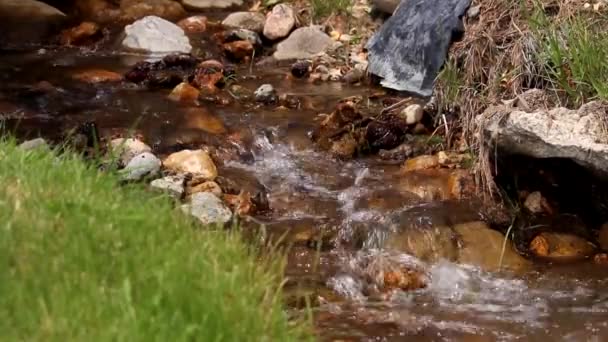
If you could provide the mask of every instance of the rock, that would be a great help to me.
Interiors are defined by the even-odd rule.
[[[243,0],[182,0],[183,5],[190,9],[199,10],[203,10],[213,8],[218,8],[222,9],[234,6],[239,6],[243,5]]]
[[[149,152],[144,152],[132,158],[121,172],[121,179],[129,181],[137,181],[142,179],[145,177],[155,176],[159,173],[161,165],[161,161],[155,156]]]
[[[480,13],[481,9],[481,5],[475,5],[477,6],[472,6],[467,10],[466,14],[468,19],[474,19],[478,17]]]
[[[207,24],[208,20],[206,16],[200,15],[195,15],[197,16],[193,16],[180,20],[176,25],[183,29],[185,33],[201,33],[205,32],[207,28]]]
[[[373,7],[378,10],[384,13],[392,15],[397,7],[401,1],[399,0],[372,0]]]
[[[347,160],[353,157],[357,153],[359,146],[358,142],[352,135],[348,134],[344,134],[343,136],[336,140],[332,142],[330,149],[330,153],[334,156],[338,158]]]
[[[256,101],[261,103],[268,104],[276,103],[278,99],[276,92],[274,88],[271,84],[263,84],[254,92],[254,96]]]
[[[600,228],[598,234],[598,238],[597,238],[600,248],[604,250],[604,251],[608,251],[608,223],[604,223]]]
[[[219,197],[222,196],[223,192],[219,185],[216,182],[212,181],[205,181],[205,182],[198,184],[197,184],[193,186],[188,189],[188,194],[191,195],[201,192],[209,192]]]
[[[608,266],[608,254],[606,253],[599,253],[595,255],[593,259],[595,264],[604,266]]]
[[[192,50],[189,40],[182,29],[176,25],[159,17],[153,16],[148,16],[137,21],[132,24],[125,27],[125,32],[126,36],[122,42],[123,47],[130,49],[147,51],[152,54],[157,54],[164,55],[177,52],[188,53]]]
[[[70,46],[73,45],[83,45],[88,43],[96,37],[99,37],[103,35],[100,27],[98,24],[91,22],[84,22],[79,25],[75,27],[62,31],[60,38],[61,44]]]
[[[168,98],[174,101],[180,102],[191,103],[197,103],[200,92],[198,89],[185,82],[182,82],[174,88],[168,96]]]
[[[42,2],[33,0],[2,0],[0,3],[0,33],[0,46],[7,44],[10,45],[20,45],[33,43],[38,44],[44,43],[52,35],[56,33],[66,20],[67,16],[59,10]]]
[[[139,140],[131,138],[123,139],[125,138],[117,138],[110,141],[109,148],[109,152],[112,157],[117,157],[121,165],[125,165],[136,156],[146,152],[150,152],[153,150],[147,145]]]
[[[569,159],[589,169],[601,177],[608,177],[608,143],[605,128],[601,126],[606,112],[606,105],[600,102],[594,101],[584,105],[577,110],[571,110],[559,107],[549,110],[540,109],[529,112],[516,108],[510,108],[505,105],[489,107],[478,119],[478,123],[483,129],[491,144],[496,145],[507,153],[519,154],[539,158],[564,158]]]
[[[447,55],[452,41],[462,35],[464,31],[464,26],[461,19],[470,5],[470,0],[446,0],[438,1],[416,0],[408,0],[401,3],[393,14],[367,43],[366,47],[368,51],[368,69],[370,73],[382,78],[381,83],[385,87],[400,91],[407,91],[423,97],[431,96],[435,81]]]
[[[408,159],[415,154],[415,149],[411,143],[407,142],[387,151],[383,149],[378,152],[379,157],[384,160],[389,160],[404,161]]]
[[[434,155],[422,155],[412,158],[408,159],[404,164],[402,168],[403,171],[407,172],[411,171],[438,168],[440,165],[439,158]]]
[[[311,64],[309,61],[304,60],[302,61],[298,61],[294,63],[291,67],[291,73],[294,77],[298,78],[302,78],[306,77],[310,74]]]
[[[235,60],[239,61],[247,57],[253,57],[254,48],[253,44],[247,40],[242,40],[223,44],[223,49],[227,56]]]
[[[422,106],[418,104],[412,104],[403,109],[399,114],[399,117],[405,120],[408,125],[412,125],[418,123],[422,119],[424,112],[424,110]]]
[[[169,176],[162,178],[154,180],[149,184],[153,188],[167,193],[173,197],[178,199],[182,196],[185,191],[184,186],[185,179],[183,175],[177,175],[173,176]]]
[[[326,52],[335,46],[335,42],[326,34],[316,27],[301,27],[292,32],[288,38],[278,44],[275,52],[273,55],[274,59],[279,60],[304,59],[310,59]]]
[[[467,170],[453,169],[427,169],[425,170],[420,170],[404,172],[396,181],[395,187],[399,190],[414,194],[426,201],[444,200],[470,198],[475,194],[475,184],[472,175]]]
[[[181,210],[197,218],[201,223],[205,225],[218,224],[222,225],[230,221],[232,217],[232,213],[217,196],[209,192],[200,192],[193,195],[192,194],[191,203],[182,205]]]
[[[200,63],[197,67],[194,74],[193,84],[200,89],[204,89],[208,93],[213,93],[219,90],[216,85],[223,79],[224,66],[221,62],[214,60],[207,60]]]
[[[222,22],[222,26],[229,28],[245,29],[253,31],[257,33],[262,33],[264,28],[265,18],[263,14],[256,12],[234,12],[227,16]]]
[[[541,192],[535,191],[527,196],[524,202],[524,207],[531,213],[536,214],[547,213],[551,214],[553,211],[550,206],[546,199],[542,196]]]
[[[262,47],[262,42],[259,35],[255,32],[250,30],[244,29],[233,29],[225,33],[225,42],[243,41],[247,41],[251,43],[254,49],[258,49]]]
[[[218,116],[210,113],[202,107],[195,107],[191,108],[185,108],[185,115],[186,127],[192,129],[200,130],[212,134],[223,134],[227,132],[227,130],[222,121]]]
[[[203,179],[212,180],[216,178],[218,173],[216,167],[208,153],[202,150],[185,150],[171,154],[167,157],[163,163],[164,167],[169,170],[176,173],[189,173]]]
[[[353,68],[345,74],[342,78],[343,81],[348,84],[354,84],[359,82],[363,80],[365,76],[365,72],[362,70],[357,68]]]
[[[28,140],[18,145],[18,148],[24,151],[29,151],[39,149],[47,149],[49,146],[45,139],[41,138],[35,138],[37,139]]]
[[[291,6],[284,4],[279,4],[274,6],[272,10],[267,17],[265,23],[263,30],[264,36],[270,40],[275,40],[286,37],[291,31],[295,27],[296,21],[295,13]]]
[[[331,81],[338,82],[342,80],[342,73],[340,69],[338,68],[333,68],[329,70],[329,80]]]
[[[471,223],[461,224],[454,226],[454,230],[459,236],[461,247],[458,254],[458,262],[464,264],[470,264],[481,268],[486,271],[494,271],[502,269],[506,269],[518,272],[526,270],[530,267],[530,262],[518,254],[512,245],[511,241],[507,241],[503,255],[502,251],[502,247],[505,241],[504,235],[497,231],[490,229],[484,222],[473,222]]]
[[[595,251],[595,246],[583,238],[571,234],[552,232],[543,232],[536,236],[530,243],[529,249],[535,256],[550,259],[581,259],[592,256]]]
[[[248,215],[252,214],[254,206],[251,197],[249,193],[245,191],[241,191],[238,195],[225,194],[223,197],[224,201],[231,207],[232,207],[234,211],[237,215],[242,217]]]
[[[94,84],[98,83],[115,82],[119,82],[123,80],[123,76],[120,74],[115,72],[99,69],[90,69],[92,70],[87,70],[79,72],[73,75],[73,78],[79,81]]]
[[[182,17],[186,14],[183,8],[179,2],[171,0],[120,0],[121,20],[126,21],[133,21],[149,16],[154,16],[167,19],[168,20],[176,20]]]

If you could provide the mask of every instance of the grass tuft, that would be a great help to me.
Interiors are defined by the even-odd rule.
[[[18,149],[13,142],[0,142],[0,228],[0,329],[5,340],[48,341],[100,340],[107,341],[279,341],[298,340],[307,336],[299,324],[290,324],[282,307],[280,292],[282,261],[256,260],[253,252],[242,240],[238,233],[198,228],[189,218],[175,210],[168,198],[150,193],[135,184],[119,188],[116,176],[102,173],[68,152],[61,155],[43,150],[25,152]]]

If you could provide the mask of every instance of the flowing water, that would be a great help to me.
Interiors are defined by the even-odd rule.
[[[252,75],[246,66],[238,70],[238,84],[252,91],[263,83],[272,83],[281,95],[287,93],[300,98],[303,105],[298,110],[259,106],[248,100],[231,99],[230,104],[222,105],[203,103],[196,115],[189,114],[187,106],[167,100],[168,90],[148,90],[126,83],[107,85],[90,85],[72,79],[74,73],[91,68],[125,72],[139,57],[120,54],[109,49],[92,52],[64,49],[43,49],[31,51],[5,51],[0,54],[0,112],[6,119],[6,125],[22,139],[40,135],[56,140],[67,130],[87,121],[96,121],[102,137],[134,129],[161,155],[186,147],[205,145],[218,147],[235,146],[239,153],[228,155],[219,168],[220,175],[229,175],[239,183],[266,188],[272,212],[256,218],[256,224],[263,223],[267,230],[292,242],[286,273],[288,277],[287,292],[310,294],[316,331],[323,340],[393,341],[412,339],[419,341],[608,341],[608,269],[587,262],[565,265],[538,264],[527,274],[490,273],[444,261],[430,265],[407,255],[378,250],[378,241],[391,226],[435,224],[439,221],[462,222],[480,219],[473,204],[449,202],[427,202],[400,187],[397,166],[369,157],[348,161],[340,161],[315,148],[307,135],[316,125],[316,114],[330,112],[338,100],[348,96],[361,95],[365,98],[379,89],[335,83],[310,84],[305,81],[286,79],[287,69],[255,69]],[[422,268],[430,285],[425,289],[372,296],[366,289],[367,281],[358,271],[360,263],[373,258],[388,258],[397,263]],[[227,130],[223,135],[206,133],[197,117],[221,119]],[[311,244],[308,236],[318,233],[332,233],[333,241],[360,241],[333,245]],[[39,90],[41,81],[50,82],[52,90]],[[300,300],[290,302],[294,311],[302,307]],[[363,239],[356,236],[362,226],[368,234]],[[231,144],[229,137],[241,137]]]

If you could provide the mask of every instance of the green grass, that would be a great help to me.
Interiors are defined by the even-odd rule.
[[[314,19],[318,19],[325,18],[333,14],[349,14],[352,8],[352,0],[311,0],[312,15]]]
[[[545,68],[546,77],[557,91],[564,92],[573,103],[578,105],[593,99],[608,99],[608,30],[608,21],[605,16],[588,13],[578,13],[561,20],[556,20],[547,16],[543,10],[537,5],[530,18],[530,25],[540,45],[538,60]]]
[[[115,176],[102,173],[82,161],[78,156],[66,154],[60,156],[44,151],[22,152],[12,142],[0,142],[0,270],[0,330],[4,341],[285,341],[307,339],[303,325],[289,322],[282,308],[280,286],[282,261],[271,262],[265,258],[254,258],[255,252],[243,242],[238,233],[202,229],[176,210],[167,198],[148,192],[136,185],[119,187]]]

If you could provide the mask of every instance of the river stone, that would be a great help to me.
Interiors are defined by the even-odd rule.
[[[145,152],[151,152],[152,150],[148,145],[139,140],[131,138],[123,139],[125,138],[119,138],[111,140],[109,145],[110,153],[113,157],[117,157],[122,165],[126,165],[134,157]]]
[[[518,272],[524,271],[530,267],[530,262],[518,254],[510,241],[505,242],[505,238],[503,234],[490,228],[484,222],[471,222],[469,223],[454,225],[454,230],[458,235],[460,248],[458,254],[458,262],[462,264],[469,264],[480,268],[486,271],[496,271],[502,269],[506,269]],[[502,250],[503,243],[505,246],[504,254]]]
[[[134,50],[142,50],[154,54],[165,55],[178,52],[189,53],[192,49],[188,38],[180,27],[164,19],[154,16],[147,16],[125,27],[125,32],[126,36],[121,44],[126,48]]]
[[[185,150],[171,154],[164,160],[163,165],[169,170],[178,173],[189,173],[198,177],[210,180],[214,180],[218,174],[217,169],[211,158],[207,152],[199,149],[200,150]]]
[[[398,116],[405,120],[408,125],[412,125],[418,123],[422,119],[424,112],[424,110],[422,106],[418,104],[412,104],[403,109]]]
[[[530,243],[530,249],[535,256],[550,259],[583,259],[592,255],[595,251],[595,246],[583,238],[572,234],[552,232],[543,232],[536,236]]]
[[[0,0],[0,46],[6,44],[18,44],[41,43],[50,35],[54,34],[66,20],[67,16],[59,10],[42,2],[33,0]]]
[[[299,28],[292,32],[288,38],[278,44],[277,49],[273,55],[274,59],[279,60],[304,59],[312,58],[326,52],[335,46],[335,42],[326,34],[317,27],[311,26]]]
[[[531,108],[511,107],[509,105],[491,106],[478,118],[478,123],[483,127],[485,134],[489,141],[508,153],[525,155],[537,158],[564,158],[569,159],[589,169],[601,177],[608,178],[608,136],[607,130],[608,117],[606,113],[606,104],[598,101],[592,101],[575,110],[559,107],[548,110]],[[525,98],[529,91],[521,95]]]
[[[229,222],[232,217],[232,213],[221,200],[217,196],[210,192],[201,192],[192,194],[191,203],[187,204],[181,206],[182,211],[196,217],[201,223],[206,225],[213,224],[224,224]]]
[[[263,84],[255,90],[254,95],[256,101],[268,104],[271,103],[276,102],[277,98],[276,91],[272,85],[270,84]]]
[[[149,184],[153,188],[167,193],[173,197],[177,198],[181,198],[181,197],[185,191],[184,184],[185,177],[182,175],[176,175],[172,176],[169,176],[162,178],[154,180]]]
[[[239,6],[243,5],[243,0],[182,0],[183,5],[188,8],[198,10],[202,10],[212,8],[227,8],[233,6]]]
[[[461,19],[470,5],[470,0],[407,0],[400,5],[395,12],[374,35],[367,44],[369,64],[367,68],[369,72],[382,78],[381,84],[385,87],[401,91],[408,91],[424,97],[431,96],[435,80],[440,70],[443,65],[453,38],[464,33],[464,26]]]
[[[265,18],[263,14],[256,12],[234,12],[227,16],[222,22],[222,26],[229,28],[246,29],[258,33],[262,33],[264,28]]]
[[[132,181],[137,181],[142,179],[145,177],[153,176],[159,173],[161,165],[161,161],[155,156],[149,152],[144,152],[132,158],[121,172],[123,180]]]
[[[291,6],[284,4],[278,4],[272,9],[271,13],[267,16],[263,31],[264,36],[270,40],[274,40],[285,37],[289,34],[296,24],[296,19],[294,11]]]
[[[37,138],[35,139],[29,140],[22,143],[18,146],[18,148],[24,151],[29,151],[37,149],[45,149],[49,147],[45,139],[41,138]]]
[[[373,7],[383,13],[389,14],[393,14],[395,10],[400,3],[402,1],[398,0],[372,0]]]

